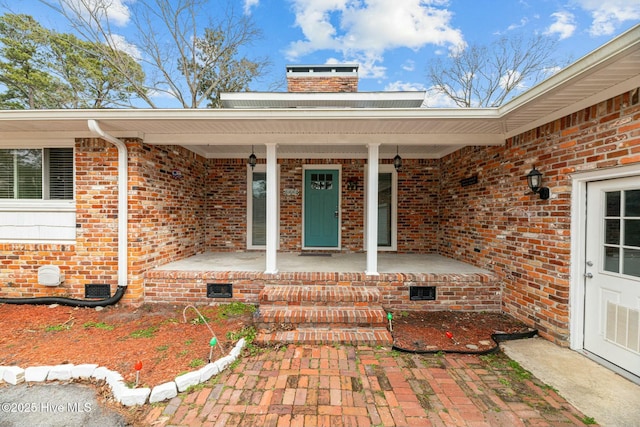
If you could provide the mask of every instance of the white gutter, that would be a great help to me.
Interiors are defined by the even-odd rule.
[[[103,131],[96,120],[90,119],[86,122],[92,134],[109,142],[116,146],[118,150],[118,286],[126,287],[128,283],[128,200],[127,194],[128,192],[128,154],[126,146],[122,141]]]

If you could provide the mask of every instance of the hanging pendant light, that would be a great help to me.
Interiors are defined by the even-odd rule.
[[[248,164],[251,168],[253,170],[257,163],[257,158],[254,152],[254,147],[252,144],[252,152],[250,156],[249,157]]]
[[[393,164],[395,169],[398,170],[401,168],[402,164],[402,158],[399,156],[398,151],[398,145],[397,147],[397,151],[396,155],[393,160]]]

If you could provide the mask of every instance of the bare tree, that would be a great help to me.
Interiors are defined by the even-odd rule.
[[[261,38],[261,33],[249,16],[234,14],[233,1],[189,0],[140,0],[128,3],[131,20],[137,36],[129,46],[116,31],[117,23],[112,12],[113,0],[40,0],[63,15],[82,38],[94,42],[99,42],[104,50],[104,56],[114,68],[124,71],[127,65],[126,60],[119,52],[127,51],[142,64],[147,76],[144,85],[134,81],[128,82],[135,90],[138,97],[152,108],[158,108],[155,98],[164,96],[177,100],[182,108],[197,108],[208,102],[210,106],[216,106],[220,91],[230,86],[228,82],[242,82],[231,86],[237,90],[247,90],[251,80],[264,74],[269,63],[267,58],[250,59],[243,55],[243,51],[248,51],[252,43]]]
[[[456,51],[445,60],[439,59],[429,66],[428,76],[433,90],[452,100],[458,107],[496,107],[517,94],[547,77],[560,67],[554,59],[556,40],[543,35],[536,35],[530,38],[517,35],[512,37],[502,37],[490,46],[472,45]]]

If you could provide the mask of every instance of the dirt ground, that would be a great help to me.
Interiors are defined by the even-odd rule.
[[[100,311],[90,308],[77,308],[65,306],[0,305],[0,365],[15,365],[23,367],[42,365],[95,363],[121,373],[128,384],[141,386],[152,387],[174,379],[178,375],[198,368],[208,363],[210,354],[215,360],[228,352],[240,336],[251,336],[256,333],[252,326],[252,313],[255,307],[237,303],[216,306],[201,306],[196,309],[206,318],[204,323],[195,308],[169,304],[147,304],[137,308],[123,305],[107,307]],[[490,336],[497,332],[511,333],[529,331],[525,325],[504,314],[495,313],[442,312],[393,312],[392,324],[395,347],[415,351],[485,351],[495,346]],[[209,345],[215,336],[217,343],[213,346]]]

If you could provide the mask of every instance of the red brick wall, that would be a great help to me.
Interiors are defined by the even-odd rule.
[[[76,142],[75,152],[76,174],[76,212],[77,236],[75,245],[0,244],[0,292],[3,297],[64,296],[84,298],[84,285],[91,283],[110,284],[112,294],[118,282],[118,221],[117,190],[118,160],[117,149],[111,144],[99,139],[83,139]],[[206,164],[202,158],[183,148],[171,146],[147,146],[136,140],[128,140],[129,160],[129,286],[123,301],[140,302],[143,296],[144,273],[151,268],[204,251],[205,189]],[[61,286],[50,288],[38,284],[37,268],[48,263],[59,266],[66,279]],[[172,177],[172,170],[181,170],[184,179],[177,180]]]
[[[364,180],[365,160],[280,159],[280,251],[294,252],[302,250],[303,164],[324,165],[342,164],[341,243],[343,252],[362,252],[364,244]],[[398,252],[433,253],[437,252],[438,209],[437,205],[439,168],[437,160],[405,160],[398,176]],[[241,251],[246,249],[246,211],[247,207],[246,159],[220,159],[210,161],[207,196],[208,213],[207,230],[207,249],[214,251]],[[357,179],[357,189],[351,191],[346,187],[349,179]],[[284,190],[299,190],[289,192]]]
[[[227,302],[229,299],[214,299],[206,297],[207,283],[233,284],[233,300],[249,303],[258,303],[258,296],[263,287],[270,284],[289,285],[354,286],[375,286],[380,290],[382,298],[381,303],[385,309],[393,311],[410,310],[418,310],[500,311],[500,283],[494,274],[381,274],[377,276],[368,276],[363,273],[324,273],[284,272],[273,275],[255,272],[168,271],[152,270],[147,273],[148,282],[145,298],[145,302],[160,302],[173,301],[184,304],[205,304],[215,302]],[[433,301],[409,301],[409,286],[436,286],[437,299]]]
[[[76,298],[84,298],[84,285],[88,283],[111,284],[114,293],[117,279],[117,151],[112,145],[96,139],[76,140],[75,154],[76,172],[76,210],[77,236],[75,245],[41,244],[0,244],[0,292],[5,297],[65,296]],[[38,284],[38,268],[44,265],[57,265],[64,276],[64,282],[59,287],[46,287]]]
[[[545,338],[566,345],[569,333],[569,298],[571,173],[640,162],[640,103],[629,92],[511,138],[500,147],[467,147],[442,159],[441,174],[439,249],[442,254],[495,272],[504,284],[503,306],[506,311],[536,327]],[[552,197],[545,201],[530,193],[525,177],[534,164],[544,175],[544,185],[551,188]],[[461,187],[460,179],[478,174],[478,184]]]
[[[326,92],[337,93],[345,92],[354,93],[358,91],[358,76],[324,77],[310,76],[312,77],[287,77],[288,92],[301,92],[314,93],[312,92],[322,93]]]

